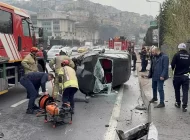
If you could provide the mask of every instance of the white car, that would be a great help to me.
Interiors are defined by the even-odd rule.
[[[61,45],[53,45],[50,50],[53,49],[60,49],[64,47]]]
[[[57,56],[59,56],[60,50],[61,49],[50,49],[47,54],[48,58],[47,57],[47,61],[51,61],[53,59]]]

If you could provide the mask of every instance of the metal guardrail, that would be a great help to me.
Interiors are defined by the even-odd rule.
[[[147,98],[143,90],[142,86],[140,82],[140,77],[138,76],[139,80],[139,84],[141,92],[141,97],[144,103],[144,105],[143,105],[147,111],[148,116],[147,121],[147,123],[142,124],[135,127],[125,132],[124,132],[121,130],[116,130],[117,133],[120,140],[137,140],[139,139],[146,140],[144,139],[149,140],[158,140],[158,132],[156,128],[151,119],[151,106],[152,106],[148,99]],[[138,68],[137,70],[137,75],[140,75],[138,73]],[[145,137],[147,138],[142,138]]]

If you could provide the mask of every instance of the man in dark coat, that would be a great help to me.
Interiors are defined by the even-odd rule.
[[[157,88],[160,95],[160,104],[159,104],[154,108],[161,108],[165,107],[164,98],[164,82],[168,79],[169,75],[168,73],[169,69],[169,60],[168,56],[160,51],[159,48],[155,47],[152,50],[152,55],[154,55],[154,56],[152,60],[151,69],[150,69],[148,78],[152,78],[152,82],[153,96],[152,100],[150,102],[152,103],[158,100],[157,97]]]
[[[38,94],[40,86],[42,88],[42,92],[45,94],[47,94],[46,89],[46,82],[51,80],[55,78],[54,77],[53,74],[49,74],[41,72],[29,72],[31,73],[27,74],[20,79],[20,81],[21,85],[25,87],[27,91],[27,98],[29,98],[28,107],[27,111],[25,112],[28,114],[33,114],[35,109],[36,110],[40,108],[38,107],[37,106],[36,104],[35,106],[35,101],[39,94]]]
[[[133,70],[131,71],[135,71],[136,69],[136,65],[137,57],[135,51],[134,53],[134,49],[133,48],[131,52],[133,63]]]
[[[140,54],[141,64],[142,68],[140,72],[145,72],[146,71],[146,67],[148,62],[146,61],[148,61],[147,58],[147,52],[145,47],[143,47],[140,53],[138,54]]]
[[[47,56],[48,58],[47,53],[42,46],[41,48],[40,46],[40,49],[43,53],[44,61],[46,65],[47,60]],[[47,67],[45,70],[46,70],[46,73],[48,73]]]

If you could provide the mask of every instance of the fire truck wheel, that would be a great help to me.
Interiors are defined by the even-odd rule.
[[[39,63],[38,66],[38,70],[39,72],[43,72],[43,69],[41,65]]]

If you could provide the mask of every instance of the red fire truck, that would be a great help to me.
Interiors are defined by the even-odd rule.
[[[23,72],[23,67],[22,69],[21,63],[22,59],[28,54],[30,53],[30,48],[34,46],[36,46],[36,42],[35,35],[33,31],[32,24],[29,15],[23,10],[7,4],[5,3],[0,2],[0,55],[0,94],[3,94],[7,92],[10,87],[14,87],[18,85],[19,81],[20,78]],[[40,71],[45,71],[45,64],[43,58],[43,54],[44,53],[40,52],[36,55],[38,55],[38,67]],[[39,35],[41,36],[43,35],[43,31],[40,27],[39,31]]]
[[[121,36],[120,37],[110,38],[109,41],[109,47],[110,49],[121,50],[126,51],[129,50],[127,51],[132,50],[130,49],[134,47],[134,42],[128,41],[125,37]]]

